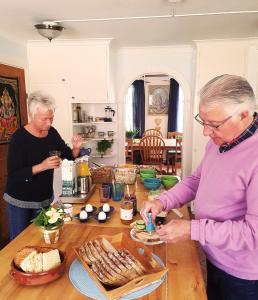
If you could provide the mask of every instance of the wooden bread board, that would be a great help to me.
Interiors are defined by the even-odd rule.
[[[96,237],[96,239],[104,238],[108,240],[117,250],[126,248],[134,257],[140,261],[145,268],[147,274],[134,279],[122,286],[110,289],[107,289],[98,279],[96,275],[92,270],[82,258],[79,253],[79,246],[73,247],[74,250],[80,260],[82,264],[101,291],[105,295],[107,299],[112,300],[117,299],[127,294],[131,293],[160,280],[169,270],[165,267],[161,266],[153,257],[151,252],[148,247],[140,243],[134,241],[126,235],[122,233],[116,235],[110,236],[106,235]],[[93,240],[95,239],[89,239],[86,241]]]
[[[81,195],[70,197],[60,195],[59,197],[63,204],[64,203],[69,203],[71,204],[78,203],[78,204],[87,202],[94,192],[96,188],[96,185],[94,184],[92,184],[91,189],[87,195]]]

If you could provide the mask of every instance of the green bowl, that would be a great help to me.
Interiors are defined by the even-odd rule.
[[[157,171],[154,169],[141,169],[140,172],[141,176],[143,174],[155,174],[156,176]]]
[[[144,180],[144,179],[151,178],[155,178],[156,176],[156,174],[150,174],[152,173],[148,174],[140,174],[140,179],[143,184]]]
[[[162,182],[162,184],[164,180],[172,182],[178,182],[178,178],[175,176],[168,175],[164,175],[160,177],[160,178]]]
[[[178,180],[177,181],[173,181],[164,179],[162,182],[163,186],[164,184],[165,189],[169,189],[173,187],[173,186],[177,184]]]

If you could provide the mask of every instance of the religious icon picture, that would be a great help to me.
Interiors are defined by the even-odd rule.
[[[0,143],[6,143],[10,141],[12,135],[21,125],[19,106],[19,97],[18,78],[11,78],[0,76]]]
[[[169,85],[151,85],[149,86],[148,105],[148,111],[150,115],[163,115],[168,114],[169,94]]]

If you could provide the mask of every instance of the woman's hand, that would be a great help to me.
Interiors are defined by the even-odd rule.
[[[191,231],[190,221],[186,220],[171,220],[170,222],[165,225],[161,225],[160,227],[156,229],[157,234],[159,235],[161,240],[163,241],[175,243],[179,241],[190,239]]]
[[[81,146],[83,141],[81,136],[79,135],[75,135],[72,137],[72,141],[71,139],[72,143],[73,149],[80,149]]]
[[[152,213],[152,218],[154,221],[156,217],[163,209],[163,203],[161,201],[157,200],[153,201],[147,201],[143,202],[143,204],[140,212],[141,216],[147,225],[148,220],[147,217],[147,213],[150,212]]]
[[[72,138],[72,147],[73,145],[72,153],[74,158],[77,158],[79,156],[80,148],[81,146],[83,141],[81,136],[79,135],[74,135]]]
[[[32,172],[34,175],[49,169],[54,169],[59,168],[61,160],[60,159],[58,156],[52,156],[48,157],[39,164],[32,167]]]

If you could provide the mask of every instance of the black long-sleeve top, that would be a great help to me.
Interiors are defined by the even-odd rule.
[[[7,183],[4,198],[7,202],[20,207],[33,208],[37,208],[49,205],[53,199],[53,177],[54,169],[47,170],[34,175],[32,173],[32,167],[40,163],[49,156],[49,151],[53,150],[57,150],[61,151],[61,159],[66,158],[73,161],[73,157],[71,148],[67,146],[57,131],[57,130],[52,127],[50,128],[47,136],[43,138],[38,138],[31,134],[23,127],[22,127],[13,134],[9,147],[7,168],[8,172]],[[39,203],[45,203],[43,205]]]

